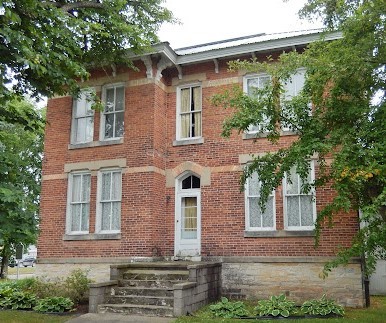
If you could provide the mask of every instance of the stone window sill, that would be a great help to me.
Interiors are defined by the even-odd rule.
[[[184,139],[174,140],[173,142],[173,146],[194,145],[192,144],[203,144],[204,142],[204,138],[202,137],[198,138],[188,139]]]
[[[77,235],[67,234],[63,235],[63,240],[66,241],[70,241],[89,240],[117,240],[121,239],[121,233],[116,233],[108,234],[104,233],[102,234],[94,233],[90,233],[88,234],[75,234]]]
[[[242,134],[242,139],[246,140],[251,139],[266,138],[268,134],[267,132],[263,133],[258,132],[256,133],[250,133],[246,132]],[[284,136],[297,135],[297,132],[293,131],[281,131],[280,134],[280,136]]]
[[[124,143],[123,138],[118,138],[116,139],[107,140],[101,141],[96,141],[84,143],[74,144],[69,144],[68,147],[69,150],[76,149],[84,148],[97,147],[111,145],[115,145]]]
[[[277,231],[244,231],[244,237],[248,238],[253,237],[304,237],[314,237],[316,233],[312,230],[302,231],[293,231],[279,230]]]

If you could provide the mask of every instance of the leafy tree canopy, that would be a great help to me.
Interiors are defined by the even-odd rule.
[[[319,167],[319,174],[312,185],[303,187],[304,191],[320,186],[331,185],[336,192],[334,199],[317,216],[316,224],[317,240],[326,221],[332,225],[334,217],[342,211],[361,210],[361,221],[366,224],[355,238],[350,249],[340,250],[337,260],[325,265],[325,275],[333,267],[346,262],[353,256],[366,256],[368,274],[374,269],[376,259],[386,256],[386,148],[385,67],[386,57],[385,4],[383,0],[359,1],[309,0],[300,14],[311,20],[321,16],[328,32],[338,30],[342,32],[342,38],[335,41],[322,41],[311,44],[303,53],[292,52],[282,54],[276,62],[236,61],[230,63],[230,70],[241,69],[248,72],[266,72],[271,75],[271,81],[263,89],[257,90],[255,98],[249,97],[238,87],[213,98],[214,103],[233,109],[234,114],[223,123],[223,135],[229,137],[233,130],[246,131],[249,126],[267,119],[268,139],[274,144],[279,140],[281,124],[289,125],[299,136],[288,148],[282,148],[255,159],[246,169],[242,177],[242,185],[253,172],[257,172],[262,184],[262,207],[273,189],[281,184],[284,174],[295,166],[302,179],[306,178],[311,157],[316,156]],[[283,96],[284,84],[290,81],[291,74],[301,67],[306,69],[306,79],[304,88],[298,95],[289,100]],[[312,101],[312,113],[308,112]]]
[[[129,63],[127,52],[128,48],[135,53],[141,52],[152,43],[157,41],[156,33],[162,23],[174,21],[171,12],[162,6],[163,0],[31,0],[0,0],[0,103],[2,104],[15,94],[21,96],[27,93],[33,96],[49,96],[77,90],[77,80],[86,79],[89,75],[86,67],[95,66],[108,66],[112,63]]]
[[[37,112],[32,104],[26,101],[15,100],[7,103],[4,109],[20,116],[23,120],[27,120],[30,116],[34,116],[33,121],[33,125],[28,125],[16,123],[11,123],[0,117],[0,241],[2,261],[0,275],[6,267],[7,260],[12,253],[14,246],[18,243],[23,243],[27,245],[35,243],[38,229],[38,211],[41,175],[41,163],[43,148],[43,140],[44,124],[42,115]]]

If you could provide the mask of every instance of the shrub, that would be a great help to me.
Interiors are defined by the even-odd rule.
[[[244,317],[249,315],[248,311],[246,310],[245,305],[244,303],[240,301],[232,302],[227,299],[228,298],[222,297],[220,302],[214,304],[209,307],[212,314],[217,317],[227,318],[231,318]]]
[[[89,286],[88,286],[91,281],[87,276],[88,272],[84,271],[80,269],[74,269],[71,273],[64,281],[64,287],[66,291],[66,296],[70,298],[75,304],[86,300],[88,296]]]
[[[306,301],[302,304],[301,309],[302,313],[312,315],[322,315],[335,314],[343,316],[344,314],[344,308],[340,305],[336,304],[335,300],[327,299],[325,294],[319,299],[315,299],[307,301]]]
[[[296,314],[297,313],[294,302],[287,300],[285,295],[282,294],[278,296],[271,296],[271,298],[267,300],[262,300],[258,301],[258,305],[255,309],[260,316],[268,316],[270,315],[275,317],[280,315],[284,317],[288,317],[292,314]]]
[[[9,298],[13,293],[15,290],[5,284],[4,285],[6,286],[1,285],[0,288],[0,309],[4,309],[12,307],[11,306],[11,302]]]
[[[35,306],[36,302],[36,296],[29,292],[19,291],[18,291],[14,289],[10,289],[5,293],[6,297],[1,297],[0,302],[0,307],[4,308],[5,309],[11,309],[15,310],[20,309],[25,309],[23,310],[31,309]]]
[[[74,305],[74,304],[71,299],[64,297],[51,297],[47,298],[44,298],[39,300],[37,304],[34,308],[35,311],[43,313],[60,313],[67,312],[73,309]]]

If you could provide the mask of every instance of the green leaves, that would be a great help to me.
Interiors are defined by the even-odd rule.
[[[47,297],[49,298],[45,298],[38,300],[37,304],[33,309],[38,312],[45,313],[61,313],[69,311],[74,308],[74,303],[69,298],[63,297]]]
[[[243,302],[237,301],[232,301],[234,302],[229,301],[226,297],[222,297],[220,302],[209,306],[211,312],[215,317],[230,318],[245,317],[249,315],[248,311],[247,311]]]
[[[328,299],[327,298],[325,294],[319,299],[315,299],[304,302],[301,307],[301,312],[305,314],[312,315],[319,315],[326,316],[324,315],[334,314],[343,316],[344,314],[344,308],[336,303],[334,300]]]
[[[262,300],[258,301],[258,305],[255,309],[259,316],[279,316],[287,317],[293,314],[297,313],[294,302],[288,300],[284,294],[277,296],[272,296],[267,300]]]

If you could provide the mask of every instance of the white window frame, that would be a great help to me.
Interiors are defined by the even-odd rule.
[[[75,172],[71,172],[68,177],[67,199],[66,220],[66,234],[72,235],[81,234],[89,234],[90,216],[90,206],[91,184],[91,171],[77,171]],[[72,204],[88,204],[88,229],[84,230],[72,231],[72,216],[73,218],[72,209]],[[84,175],[90,175],[90,186],[88,189],[89,192],[87,201],[77,202],[73,202],[72,199],[74,181],[73,180],[74,176],[82,176],[82,180]],[[83,179],[81,183],[83,186]],[[83,187],[79,190],[82,191]]]
[[[122,205],[122,177],[123,173],[121,168],[105,168],[107,169],[102,169],[98,171],[97,186],[97,196],[96,219],[96,233],[106,233],[110,234],[115,233],[121,233],[121,227]],[[119,202],[120,203],[119,226],[119,230],[102,230],[102,209],[103,211],[102,204],[105,203],[114,203]],[[102,182],[104,173],[120,173],[120,183],[119,188],[120,190],[119,195],[119,199],[102,201],[102,190],[103,184]]]
[[[93,102],[87,100],[87,95],[95,93],[95,89],[89,88],[88,89],[84,89],[80,92],[78,97],[73,99],[72,117],[71,132],[71,144],[79,144],[91,142],[93,141],[94,131],[94,110],[91,109]],[[92,130],[91,139],[82,141],[77,141],[78,125],[78,119],[86,119],[89,118],[93,119],[92,126]],[[86,114],[77,117],[77,109],[80,104],[85,104],[87,108]],[[87,131],[84,128],[83,131]]]
[[[292,74],[290,79],[288,81],[284,86],[285,92],[283,97],[285,100],[289,100],[293,97],[299,94],[299,92],[303,89],[305,80],[305,75],[306,69],[304,68],[300,68],[296,70],[296,73]],[[297,75],[301,75],[302,74],[303,76],[303,81],[301,87],[296,81],[295,85],[295,89],[294,93],[288,94],[288,90],[289,86],[288,83],[293,82],[293,76]],[[281,128],[283,132],[293,131],[290,127],[281,124]],[[311,104],[309,104],[309,112],[311,115]]]
[[[125,101],[125,83],[113,83],[115,84],[110,84],[103,87],[102,92],[102,103],[104,108],[102,112],[100,114],[101,119],[100,120],[100,140],[106,141],[119,139],[124,137],[124,132],[121,137],[114,137],[116,136],[110,137],[105,137],[105,119],[106,114],[116,114],[117,112],[121,112],[121,110],[117,111],[115,111],[115,106],[113,112],[105,113],[106,95],[107,90],[110,89],[114,88],[115,89],[119,87],[123,87],[123,114],[125,119],[126,102]],[[115,131],[115,122],[114,120],[114,124],[113,135]],[[116,98],[115,95],[114,98]]]
[[[248,90],[248,81],[254,79],[267,78],[268,76],[270,80],[271,78],[268,74],[264,73],[260,73],[258,74],[249,74],[244,76],[243,81],[243,92],[249,95]],[[253,128],[247,130],[246,133],[251,134],[255,134],[266,130],[263,128],[267,125],[269,120],[267,120],[255,125],[250,125],[250,128]]]
[[[262,220],[261,222],[261,226],[257,227],[254,227],[250,226],[251,221],[250,220],[250,213],[249,202],[250,198],[259,198],[260,200],[260,195],[250,195],[249,192],[249,186],[250,178],[247,178],[247,180],[245,186],[245,225],[246,231],[275,231],[276,229],[276,205],[275,190],[271,191],[270,197],[272,197],[272,203],[273,203],[272,207],[273,215],[272,213],[273,221],[273,226],[271,227],[263,227],[262,224]]]
[[[177,87],[176,100],[176,139],[179,140],[191,140],[195,139],[202,138],[203,128],[203,106],[202,97],[203,99],[202,92],[202,87],[201,83],[193,83],[189,84]],[[196,88],[196,87],[200,88],[201,96],[201,105],[200,110],[195,110],[194,114],[200,111],[201,119],[201,131],[200,135],[191,136],[187,137],[182,137],[181,134],[181,121],[182,123],[181,117],[182,113],[181,112],[181,91],[189,88],[191,93],[192,93],[192,88]],[[190,131],[191,133],[192,126],[191,119],[190,122]],[[192,112],[186,112],[191,114],[192,114]]]
[[[308,193],[303,193],[299,190],[302,188],[298,186],[299,194],[287,194],[287,178],[288,174],[285,174],[283,181],[283,200],[284,216],[285,230],[304,231],[311,230],[315,230],[315,225],[309,226],[291,226],[288,224],[287,203],[287,196],[308,196],[312,197],[312,217],[314,224],[316,219],[316,200],[315,191],[313,187]],[[314,161],[311,161],[310,166],[310,182],[313,182],[315,179],[315,172]],[[300,176],[296,173],[298,177],[298,185],[300,186]],[[301,225],[301,213],[299,213],[299,222]],[[301,209],[299,206],[299,212]],[[300,204],[300,198],[299,201]]]

